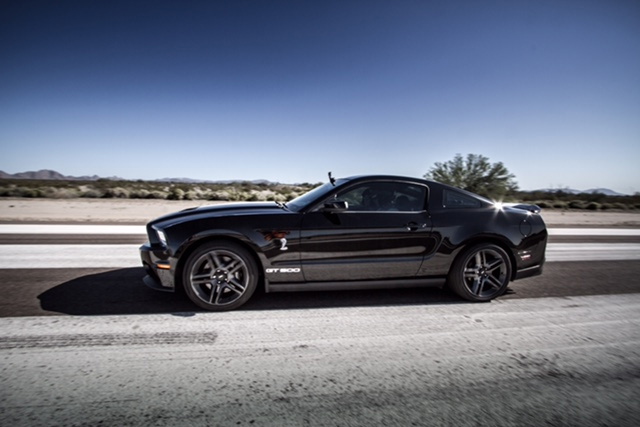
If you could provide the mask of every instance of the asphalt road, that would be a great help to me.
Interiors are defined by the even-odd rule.
[[[444,289],[413,289],[345,292],[258,294],[237,312],[207,313],[196,309],[184,296],[154,292],[143,285],[141,267],[103,268],[0,268],[0,425],[24,426],[51,425],[262,425],[285,426],[315,425],[536,426],[640,426],[640,260],[614,259],[595,261],[549,261],[542,276],[514,282],[506,295],[488,304],[465,303]],[[0,247],[64,241],[66,245],[96,244],[133,245],[145,240],[125,229],[118,236],[96,233],[89,238],[66,232],[55,237],[33,233],[7,233],[0,235]],[[616,253],[635,254],[639,236],[633,235],[551,235],[550,244],[575,245],[605,244],[628,245]]]

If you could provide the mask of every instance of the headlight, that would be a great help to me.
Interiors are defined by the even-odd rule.
[[[163,246],[167,247],[167,239],[165,234],[162,230],[154,228],[154,229],[156,232],[159,239]]]

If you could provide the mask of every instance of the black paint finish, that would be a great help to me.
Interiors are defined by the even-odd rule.
[[[328,183],[285,205],[273,203],[232,203],[186,210],[155,219],[146,226],[150,241],[141,247],[141,257],[148,275],[146,282],[164,290],[173,290],[180,282],[185,261],[198,246],[214,240],[235,242],[242,245],[254,255],[266,290],[273,291],[313,289],[338,289],[343,282],[345,289],[372,287],[443,284],[457,255],[465,248],[482,243],[496,244],[506,251],[511,262],[511,279],[541,274],[548,234],[538,208],[530,205],[502,206],[468,192],[438,183],[414,178],[387,176],[362,176],[335,180],[335,185]],[[166,236],[166,245],[161,242],[158,229]],[[163,264],[170,269],[158,269]]]

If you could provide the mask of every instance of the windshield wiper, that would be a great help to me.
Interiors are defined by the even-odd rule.
[[[278,206],[279,207],[283,209],[289,210],[289,209],[286,204],[287,203],[276,201],[275,202]]]

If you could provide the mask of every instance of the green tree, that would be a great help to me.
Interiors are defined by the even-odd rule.
[[[518,187],[514,175],[509,172],[502,162],[490,163],[488,158],[482,155],[468,153],[465,159],[461,154],[457,154],[452,160],[442,163],[437,161],[424,177],[436,181],[464,189],[495,200],[500,200],[516,191]]]

